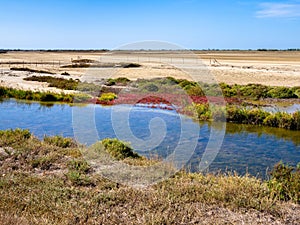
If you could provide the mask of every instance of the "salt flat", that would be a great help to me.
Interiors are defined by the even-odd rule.
[[[116,77],[126,77],[130,79],[164,77],[170,76],[174,77],[207,82],[224,82],[230,84],[243,84],[254,83],[275,86],[300,86],[300,51],[187,51],[78,51],[8,51],[10,52],[0,54],[0,85],[29,90],[49,91],[60,91],[56,89],[47,87],[47,84],[29,81],[24,81],[23,78],[33,75],[46,75],[24,71],[13,71],[9,69],[13,67],[47,71],[55,74],[52,76],[62,76],[61,73],[67,72],[71,75],[63,77],[78,79],[85,81],[93,82],[103,78]],[[81,67],[71,66],[84,59],[94,60],[98,66],[79,68]],[[136,63],[142,66],[138,67],[123,68],[118,65],[121,63]],[[108,63],[113,66],[107,66]],[[64,68],[68,66],[72,68]]]

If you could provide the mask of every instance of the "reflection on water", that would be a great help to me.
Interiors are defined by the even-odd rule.
[[[217,157],[210,167],[210,171],[222,170],[237,171],[242,174],[248,172],[251,174],[265,177],[267,172],[266,171],[271,169],[275,164],[281,160],[284,162],[294,166],[300,161],[300,135],[299,131],[292,131],[278,128],[264,127],[227,123],[226,132],[222,148]],[[191,170],[195,171],[197,167],[197,157],[201,157],[201,151],[196,151],[195,155],[191,161]],[[210,126],[209,124],[205,124],[202,126]]]
[[[254,175],[259,174],[263,176],[266,174],[266,170],[281,160],[292,165],[296,165],[300,160],[300,135],[299,131],[291,131],[282,129],[235,124],[227,124],[226,133],[222,147],[217,157],[210,167],[208,171],[227,170],[235,170],[242,174],[247,171]],[[29,129],[37,136],[42,139],[44,135],[60,135],[73,137],[72,116],[72,107],[84,107],[84,106],[61,104],[40,104],[36,102],[28,102],[12,100],[4,100],[0,105],[0,130],[18,128]],[[135,136],[143,140],[147,140],[150,136],[149,122],[154,118],[159,117],[165,122],[166,128],[166,136],[160,144],[155,150],[145,151],[141,149],[137,149],[141,154],[148,155],[157,153],[164,157],[171,153],[178,143],[180,137],[181,127],[180,116],[174,111],[166,111],[158,109],[151,109],[143,107],[134,107],[131,112],[129,121],[132,132]],[[95,119],[99,140],[108,137],[116,137],[111,122],[111,107],[104,107],[97,105],[95,108]],[[199,164],[199,160],[202,156],[208,141],[212,124],[202,122],[199,126],[201,127],[199,136],[198,145],[191,160],[187,166],[190,171],[197,171]],[[214,129],[219,129],[215,125]]]

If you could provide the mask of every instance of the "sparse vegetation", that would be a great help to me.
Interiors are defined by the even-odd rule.
[[[26,68],[18,67],[13,67],[11,68],[10,69],[10,70],[19,71],[25,71],[35,73],[50,74],[55,74],[51,72],[50,71],[40,70],[39,70],[28,68],[24,67]]]
[[[72,78],[68,79],[60,78],[49,76],[31,76],[23,79],[27,81],[32,81],[45,82],[49,83],[49,87],[54,87],[59,88],[65,90],[76,90],[78,86],[78,82],[80,81],[74,80]]]
[[[92,168],[82,157],[78,148],[59,146],[56,141],[45,142],[34,138],[28,131],[16,130],[0,131],[1,148],[8,148],[10,153],[0,157],[0,196],[0,224],[125,224],[131,223],[138,224],[162,224],[187,223],[201,221],[205,223],[217,223],[251,221],[251,223],[286,223],[297,224],[299,220],[299,173],[297,169],[281,165],[276,167],[272,173],[270,180],[263,181],[249,175],[241,176],[234,174],[203,174],[179,172],[172,177],[151,187],[137,189],[112,182],[95,173]],[[118,140],[109,140],[107,146],[111,146]],[[18,136],[18,142],[11,143]]]

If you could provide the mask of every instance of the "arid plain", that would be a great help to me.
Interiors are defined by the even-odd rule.
[[[29,76],[34,75],[39,72],[21,71],[10,70],[13,68],[28,68],[37,71],[44,71],[53,73],[53,76],[62,76],[62,72],[67,72],[71,78],[78,79],[84,81],[93,82],[103,78],[116,77],[126,77],[130,79],[163,77],[170,76],[177,78],[185,78],[193,80],[200,80],[206,82],[224,82],[230,84],[244,84],[253,83],[274,86],[300,86],[300,51],[9,51],[0,54],[0,85],[27,90],[46,91],[55,91],[55,88],[48,88],[47,84],[30,81],[24,81],[23,78]],[[205,70],[206,76],[196,77],[183,70],[188,67],[193,68],[201,68]],[[134,63],[140,65],[139,67],[131,67],[125,68],[120,65],[125,63],[129,64]]]

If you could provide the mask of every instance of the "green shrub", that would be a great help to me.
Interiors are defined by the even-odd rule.
[[[111,78],[107,79],[106,84],[108,86],[118,85],[122,86],[126,86],[130,81],[128,78],[124,77],[119,77],[117,78]]]
[[[71,170],[76,171],[82,173],[87,173],[89,172],[91,168],[89,164],[86,161],[82,160],[78,160],[72,159],[74,160],[69,161],[68,165],[68,169]]]
[[[110,93],[105,93],[101,94],[100,99],[99,97],[99,101],[101,101],[108,102],[113,100],[117,98],[117,95],[113,93],[109,92]]]
[[[190,96],[203,96],[205,95],[203,91],[200,87],[199,85],[194,86],[188,85],[189,86],[185,86],[186,93]]]
[[[299,88],[295,90],[294,94],[299,98],[300,98],[300,88]]]
[[[231,88],[233,87],[229,85],[224,83],[220,83],[220,87],[223,93],[223,96],[226,97],[232,97],[237,95],[237,90],[235,88]]]
[[[67,177],[71,182],[74,185],[82,186],[91,185],[92,183],[90,179],[87,175],[88,172],[90,172],[91,168],[89,164],[86,161],[82,160],[76,160],[72,159],[74,160],[69,161],[68,166],[69,171],[68,172],[66,175]]]
[[[76,145],[75,141],[71,138],[65,138],[60,136],[56,136],[48,137],[50,136],[45,136],[44,138],[44,142],[48,144],[63,148],[77,147],[76,146]]]
[[[269,90],[267,94],[268,94],[268,97],[275,98],[293,98],[297,97],[292,90],[292,89],[285,87],[275,87],[270,90]]]
[[[194,104],[194,109],[196,110],[198,117],[199,120],[202,121],[206,121],[211,119],[212,118],[212,114],[210,109],[209,108],[209,104]]]
[[[281,162],[280,161],[274,168],[271,172],[271,178],[268,182],[268,186],[270,190],[273,195],[281,200],[287,201],[291,200],[297,203],[300,203],[300,163],[296,168],[290,167],[292,166],[285,165]]]
[[[244,108],[240,108],[236,106],[231,106],[227,108],[227,120],[228,122],[243,123],[247,123],[248,119],[247,121],[248,114],[247,116],[247,110]]]
[[[179,79],[178,82],[179,86],[183,88],[188,87],[186,86],[192,87],[190,86],[195,86],[196,83],[191,81],[189,81],[185,79]]]
[[[125,143],[117,139],[112,139],[106,138],[108,139],[103,139],[101,142],[103,145],[106,151],[114,158],[118,160],[122,160],[126,158],[140,158],[140,156],[136,153],[134,152],[132,148]]]
[[[300,130],[300,111],[298,111],[292,114],[293,120],[293,129],[296,130]]]
[[[91,185],[93,184],[89,177],[86,175],[74,170],[70,170],[66,175],[66,177],[67,177],[69,181],[71,181],[72,184],[78,186],[86,186]]]
[[[263,125],[264,120],[270,113],[267,112],[257,108],[256,108],[249,110],[247,113],[247,122],[248,124],[259,125]]]
[[[29,130],[24,130],[17,128],[19,129],[12,130],[14,129],[7,130],[3,130],[5,131],[0,130],[0,146],[4,146],[4,147],[16,145],[22,143],[27,140],[31,137],[31,134]]]
[[[24,80],[31,81],[45,82],[49,83],[49,87],[54,87],[59,88],[65,90],[76,90],[79,82],[76,80],[71,79],[73,78],[68,79],[60,78],[49,76],[33,76],[25,78],[24,79]]]
[[[42,93],[40,100],[43,101],[50,102],[54,102],[58,100],[57,96],[55,94],[51,93]]]
[[[263,124],[263,125],[273,127],[278,127],[279,122],[277,116],[276,118],[275,114],[271,114],[269,115],[264,119]]]
[[[246,85],[236,85],[235,88],[237,88],[237,94],[238,92],[242,95],[240,96],[250,97],[254,99],[258,99],[268,97],[268,95],[269,87],[263,85],[257,84],[250,84]]]
[[[287,129],[294,129],[293,122],[293,116],[287,113],[281,112],[276,112],[278,113],[268,115],[264,120],[263,123],[263,125],[274,127],[277,127]]]
[[[49,170],[51,166],[56,159],[57,155],[56,154],[56,158],[54,155],[49,155],[45,156],[41,156],[34,159],[30,162],[30,163],[33,169],[34,168],[39,168],[43,170]]]
[[[1,87],[0,88],[0,97],[5,98],[12,98],[28,100],[52,102],[57,101],[69,102],[70,104],[73,100],[73,95],[71,94],[63,94],[65,93],[58,94],[47,92],[48,93],[40,92],[36,92],[21,90],[11,88]]]
[[[279,124],[278,127],[281,128],[288,129],[292,129],[293,127],[293,119],[292,115],[289,114],[284,112],[279,112],[274,115],[277,117],[278,117]]]

